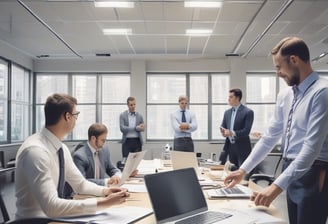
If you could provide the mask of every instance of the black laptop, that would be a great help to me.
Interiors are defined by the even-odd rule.
[[[196,174],[194,168],[188,168],[177,170],[153,174],[145,175],[145,182],[153,208],[157,223],[175,223],[179,224],[186,223],[190,224],[193,223],[201,224],[210,223],[215,223],[221,220],[225,220],[233,215],[221,212],[208,211],[208,206],[200,185]]]

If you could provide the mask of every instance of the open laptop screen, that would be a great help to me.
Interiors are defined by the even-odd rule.
[[[204,211],[207,211],[207,204],[195,172],[193,168],[186,168],[188,169],[183,169],[148,175],[145,176],[145,182],[151,201],[157,222],[159,223],[171,221]]]

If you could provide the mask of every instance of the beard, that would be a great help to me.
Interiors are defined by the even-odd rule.
[[[290,86],[299,85],[300,81],[300,73],[299,68],[295,68],[297,67],[293,68],[293,72],[291,76],[286,78],[285,80],[286,80],[288,86]]]

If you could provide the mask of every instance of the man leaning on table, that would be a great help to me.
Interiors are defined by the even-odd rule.
[[[100,186],[85,179],[75,165],[73,161],[68,148],[62,141],[73,129],[79,113],[76,109],[77,101],[74,97],[64,94],[54,94],[48,97],[44,107],[45,121],[45,126],[41,131],[27,138],[18,151],[16,158],[16,170],[15,181],[16,187],[17,207],[16,218],[43,217],[58,217],[79,214],[91,213],[96,212],[98,206],[104,205],[107,206],[123,203],[129,195],[126,189],[118,188],[111,188]],[[63,199],[64,193],[64,184],[66,180],[77,193],[99,196],[103,196],[96,198],[90,198],[83,200],[71,200]]]
[[[328,213],[328,112],[328,81],[319,77],[318,73],[313,71],[310,62],[309,50],[304,41],[296,37],[288,37],[279,42],[272,50],[273,60],[278,77],[283,78],[286,83],[293,88],[288,88],[279,93],[274,114],[268,129],[255,146],[246,161],[241,165],[240,169],[231,173],[226,177],[225,182],[230,188],[242,180],[246,173],[251,171],[254,167],[262,161],[280,139],[282,139],[283,167],[283,171],[275,181],[268,187],[258,192],[254,192],[252,199],[256,205],[260,205],[269,206],[274,199],[283,191],[287,190],[287,204],[290,224],[307,224],[311,223],[320,224],[326,224]]]

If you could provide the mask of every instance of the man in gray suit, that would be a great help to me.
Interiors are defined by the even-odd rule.
[[[229,156],[229,161],[239,168],[240,166],[251,152],[251,144],[249,135],[251,130],[254,118],[254,112],[240,102],[242,98],[242,91],[238,88],[229,90],[229,96],[228,101],[231,108],[225,111],[223,120],[220,129],[222,136],[226,137],[225,144],[220,159],[222,163],[225,163],[226,158],[222,155],[226,155]]]
[[[142,115],[135,111],[136,107],[136,102],[135,98],[131,96],[127,98],[127,102],[128,110],[125,111],[120,114],[120,129],[122,133],[122,154],[123,158],[129,157],[128,156],[129,152],[137,152],[142,150],[142,146],[143,142],[141,132],[143,132],[145,128],[145,127]]]
[[[73,153],[73,159],[76,165],[81,172],[84,177],[89,180],[99,185],[109,186],[118,184],[120,180],[121,174],[120,170],[115,167],[112,162],[110,158],[110,154],[108,148],[104,148],[104,145],[106,142],[108,131],[107,127],[104,124],[94,123],[89,127],[88,132],[88,140],[85,145]]]

